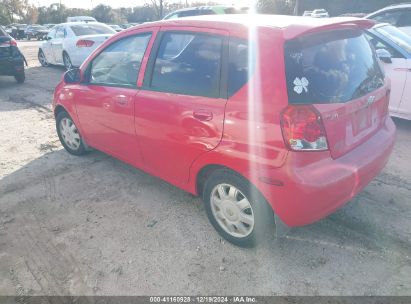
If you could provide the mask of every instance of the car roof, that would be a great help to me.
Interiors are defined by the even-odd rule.
[[[189,11],[202,10],[208,10],[216,8],[231,8],[231,6],[217,5],[213,6],[204,6],[192,7],[179,9],[171,13],[171,14],[177,12]]]
[[[106,24],[94,21],[77,21],[75,22],[68,22],[55,25],[58,26],[67,26],[78,25],[95,24],[102,24],[106,25]]]
[[[349,17],[321,18],[307,18],[300,16],[278,15],[263,15],[241,14],[234,14],[232,15],[211,15],[187,17],[176,19],[164,20],[148,23],[138,26],[138,28],[151,27],[154,25],[163,26],[187,26],[226,30],[228,31],[235,30],[239,28],[262,27],[270,27],[282,31],[285,39],[291,39],[308,32],[314,31],[318,28],[331,28],[344,26],[351,26],[365,28],[370,28],[376,23],[371,20]]]

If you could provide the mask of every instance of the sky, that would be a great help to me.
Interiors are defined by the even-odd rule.
[[[95,6],[99,4],[109,5],[114,8],[123,7],[129,7],[140,6],[150,2],[150,0],[61,0],[64,5],[68,7],[75,8],[73,7],[90,9]],[[59,2],[59,0],[29,0],[30,3],[36,6],[48,6],[53,3]],[[248,2],[248,0],[218,0],[212,2],[218,2],[222,4],[229,5],[237,4],[238,5],[246,5]],[[175,0],[167,2],[180,2],[185,3],[185,0]],[[195,2],[197,0],[188,0],[188,3]],[[205,0],[200,1],[205,3]]]

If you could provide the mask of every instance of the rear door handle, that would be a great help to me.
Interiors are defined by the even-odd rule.
[[[211,111],[205,110],[197,110],[193,112],[194,119],[195,118],[201,121],[208,121],[212,120],[213,116],[213,113]]]
[[[128,104],[128,97],[123,95],[119,95],[121,96],[117,96],[116,95],[115,100],[118,105],[125,106]]]

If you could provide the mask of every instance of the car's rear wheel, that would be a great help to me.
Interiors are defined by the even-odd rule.
[[[40,63],[43,67],[47,67],[49,64],[44,53],[40,48],[38,54],[38,59]]]
[[[57,131],[60,141],[65,149],[70,153],[74,155],[81,155],[87,153],[84,145],[79,131],[72,119],[67,112],[63,111],[57,114],[56,121],[56,127]]]
[[[65,51],[63,54],[63,62],[66,69],[69,70],[73,68],[73,66],[71,60],[69,56]]]
[[[274,236],[274,218],[273,211],[264,198],[257,190],[257,189],[241,176],[229,170],[218,170],[211,175],[206,182],[203,191],[203,199],[209,220],[221,236],[228,241],[236,245],[243,247],[252,247],[264,241],[268,241],[269,235]]]
[[[14,79],[18,82],[16,83],[24,83],[25,79],[25,73],[24,68],[23,70],[16,73],[14,77],[16,78]]]

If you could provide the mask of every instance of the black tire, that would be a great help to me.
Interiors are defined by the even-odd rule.
[[[77,130],[77,132],[80,138],[79,147],[76,149],[74,149],[67,144],[66,143],[61,130],[61,121],[66,118],[70,120],[74,125],[75,126],[74,122],[68,113],[64,111],[62,111],[56,115],[56,127],[57,133],[61,143],[68,153],[78,156],[86,154],[87,152],[83,143],[83,141],[81,135]],[[76,128],[78,131],[77,127]]]
[[[48,63],[44,53],[41,48],[40,50],[39,48],[38,55],[38,59],[40,63],[43,67],[45,67],[49,66],[49,63]],[[44,60],[41,60],[41,56],[43,56]]]
[[[63,63],[67,71],[68,70],[69,70],[73,68],[73,66],[71,60],[69,56],[66,52],[63,52]]]
[[[14,76],[16,81],[18,81],[16,82],[20,84],[24,83],[25,79],[25,73],[24,68],[22,71],[16,72],[18,73],[14,75],[16,76]]]
[[[275,229],[274,214],[272,208],[258,190],[239,174],[229,170],[222,169],[216,171],[211,174],[204,185],[203,194],[203,200],[207,215],[211,223],[221,236],[232,244],[242,247],[254,247],[261,244],[268,243],[271,238],[275,236]],[[218,222],[212,210],[211,201],[211,197],[215,188],[218,184],[228,184],[233,186],[239,190],[248,200],[251,206],[252,213],[254,216],[254,225],[250,234],[243,237],[236,237],[226,232]]]

